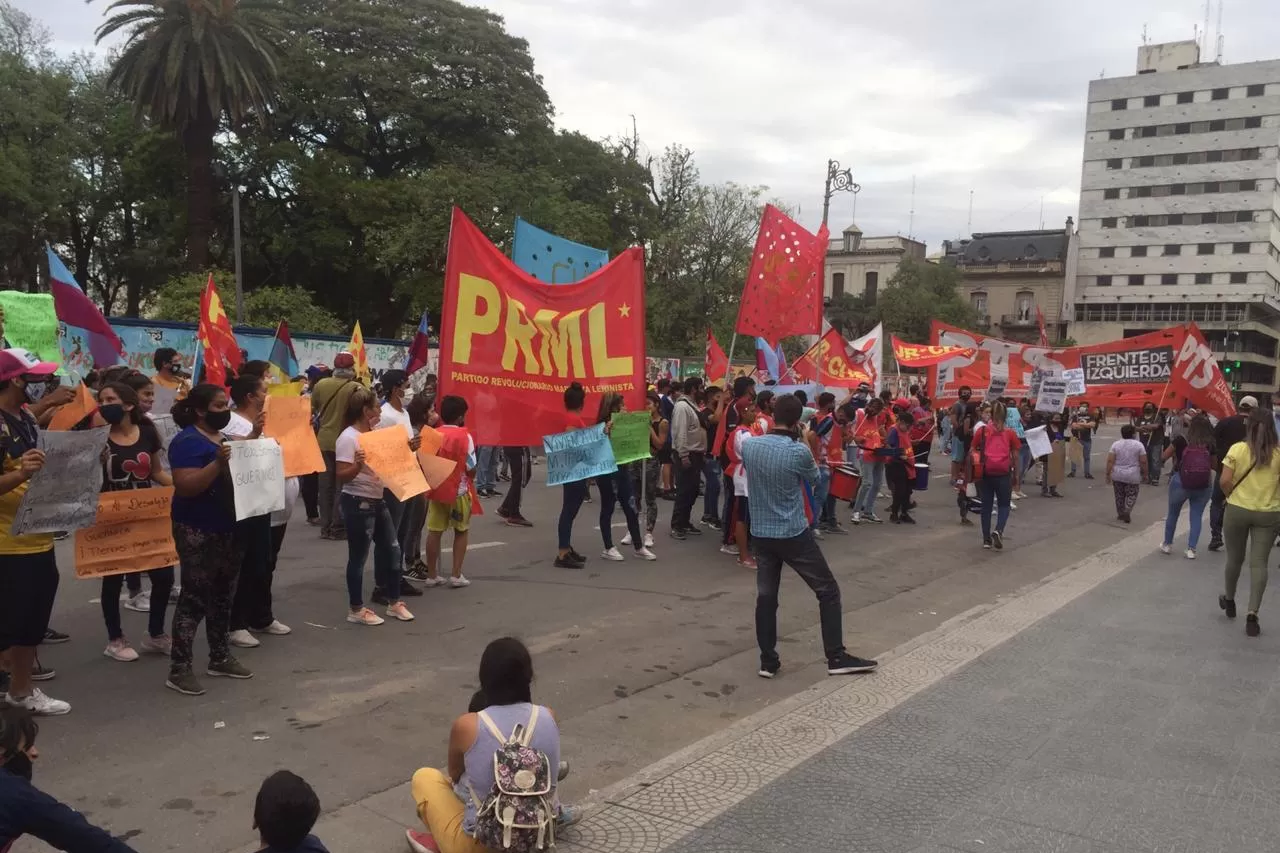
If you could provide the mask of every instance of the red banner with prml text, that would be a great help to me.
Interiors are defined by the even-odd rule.
[[[643,250],[627,249],[598,272],[574,284],[546,285],[519,269],[491,243],[464,213],[454,208],[446,269],[440,340],[439,386],[441,395],[461,395],[470,405],[465,421],[479,446],[523,446],[540,444],[543,436],[566,430],[563,393],[575,380],[584,386],[588,395],[582,416],[594,423],[602,394],[610,392],[622,393],[628,410],[644,408],[645,331]]]

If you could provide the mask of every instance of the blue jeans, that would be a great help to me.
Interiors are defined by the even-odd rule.
[[[567,550],[571,548],[571,540],[573,524],[587,494],[589,480],[584,480],[562,484],[562,507],[558,522],[558,546],[560,550]]]
[[[991,512],[994,504],[997,508],[996,531],[1003,533],[1010,513],[1011,491],[1011,474],[986,475],[978,482],[978,489],[981,499],[981,524],[984,542],[991,538]]]
[[[1147,449],[1147,466],[1148,480],[1153,484],[1158,484],[1164,463],[1162,458],[1164,449],[1162,442],[1157,442],[1152,440]]]
[[[1091,455],[1092,439],[1079,442],[1082,448],[1083,460],[1083,471],[1086,477],[1091,476]],[[1073,461],[1071,465],[1070,473],[1074,475],[1077,470],[1077,464]]]
[[[1184,503],[1190,502],[1190,530],[1188,538],[1188,548],[1196,550],[1202,526],[1204,510],[1210,501],[1214,487],[1212,483],[1200,489],[1188,490],[1182,486],[1180,474],[1175,471],[1170,478],[1168,497],[1168,506],[1163,543],[1167,545],[1172,545],[1179,516]]]
[[[1020,465],[1019,476],[1020,480],[1029,471],[1036,461],[1032,456],[1029,446],[1025,442],[1020,445],[1019,456]]]
[[[813,491],[814,495],[815,518],[811,524],[811,528],[816,528],[821,524],[829,521],[826,507],[829,493],[831,477],[831,471],[829,467],[819,467],[819,480]]]
[[[476,486],[477,490],[487,490],[495,487],[497,480],[497,464],[500,448],[492,446],[481,446],[477,452]]]
[[[343,492],[340,497],[340,504],[347,533],[348,557],[346,576],[350,607],[354,610],[363,606],[362,581],[364,567],[371,544],[374,550],[374,569],[375,585],[385,591],[390,601],[398,600],[401,558],[396,526],[386,503],[380,499],[363,498]]]
[[[712,455],[708,454],[704,463],[704,519],[720,519],[720,508],[721,480],[722,471],[718,460]]]
[[[862,460],[860,470],[861,478],[859,491],[855,499],[854,511],[873,516],[875,507],[875,501],[883,484],[885,467],[883,461],[870,461]]]

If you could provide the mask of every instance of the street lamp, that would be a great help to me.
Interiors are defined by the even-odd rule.
[[[236,185],[233,189],[233,217],[236,302],[236,321],[239,326],[244,324],[244,295],[242,269],[240,196],[248,189],[244,186]]]
[[[829,215],[829,207],[832,196],[837,192],[850,192],[856,195],[861,189],[860,185],[854,182],[851,169],[841,167],[838,161],[829,160],[824,191],[822,224],[827,226]]]

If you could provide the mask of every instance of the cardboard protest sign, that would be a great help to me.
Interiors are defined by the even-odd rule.
[[[424,453],[428,456],[435,456],[443,444],[443,437],[439,431],[430,427],[424,426],[420,433],[421,442],[419,452],[420,454]]]
[[[542,437],[547,460],[548,486],[562,485],[616,472],[617,465],[609,438],[604,434],[604,424]]]
[[[178,390],[173,388],[167,388],[159,384],[153,383],[154,395],[154,401],[152,409],[153,416],[170,415],[173,406],[177,400]]]
[[[97,513],[98,496],[103,480],[102,453],[106,446],[108,427],[76,432],[40,432],[39,446],[46,454],[44,467],[30,480],[17,510],[11,530],[13,535],[73,531],[93,524]]]
[[[455,460],[448,459],[427,453],[421,448],[417,453],[418,462],[430,490],[434,491],[441,484],[450,477],[459,463]]]
[[[310,401],[306,398],[268,395],[265,406],[264,437],[275,439],[282,449],[285,477],[291,477],[325,471],[325,465],[311,421]]]
[[[170,514],[174,491],[172,487],[155,487],[101,493],[98,500],[96,524],[75,532],[75,570],[77,578],[93,578],[165,567],[176,564],[178,557],[172,534]]]
[[[0,292],[0,308],[4,316],[4,336],[10,346],[26,349],[39,360],[57,363],[62,362],[58,336],[59,324],[52,295],[47,293],[37,294],[6,290]]]
[[[413,452],[410,448],[403,427],[398,424],[360,434],[358,444],[365,454],[364,464],[372,470],[397,499],[402,501],[428,491],[428,484]]]
[[[52,431],[68,431],[97,408],[97,402],[87,385],[82,382],[77,386],[75,399],[56,410],[48,425],[48,429]]]
[[[237,521],[282,510],[285,506],[285,479],[282,448],[274,439],[265,438],[229,442],[231,453],[229,466],[233,484],[234,500]]]
[[[303,382],[299,380],[294,382],[274,383],[268,384],[267,391],[269,397],[301,397],[303,389]]]
[[[1066,444],[1060,441],[1053,444],[1053,452],[1048,456],[1046,476],[1046,484],[1052,488],[1062,484],[1065,478]]]
[[[610,437],[616,464],[623,465],[633,461],[650,458],[650,414],[646,411],[613,414],[611,421],[612,425]]]

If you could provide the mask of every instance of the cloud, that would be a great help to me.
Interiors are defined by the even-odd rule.
[[[1039,227],[1043,198],[1044,224],[1054,228],[1076,213],[1087,84],[1092,78],[1131,74],[1144,27],[1154,42],[1190,38],[1202,17],[1194,3],[1170,4],[1161,0],[1079,0],[1069,5],[1011,0],[935,0],[870,4],[833,0],[490,0],[483,4],[504,17],[509,31],[527,40],[557,111],[557,124],[598,138],[629,133],[634,114],[643,141],[656,153],[673,142],[692,148],[704,179],[765,186],[815,228],[820,217],[822,180],[828,157],[852,167],[862,190],[856,201],[858,223],[868,235],[912,232],[932,245],[965,233],[973,190],[973,230],[1007,230]],[[1266,0],[1234,0],[1226,12],[1227,60],[1239,62],[1274,58],[1280,30]],[[85,6],[82,0],[16,0],[16,4],[52,27],[59,49],[90,46],[105,2]],[[844,195],[832,200],[832,230],[842,229],[853,216],[854,198]]]

